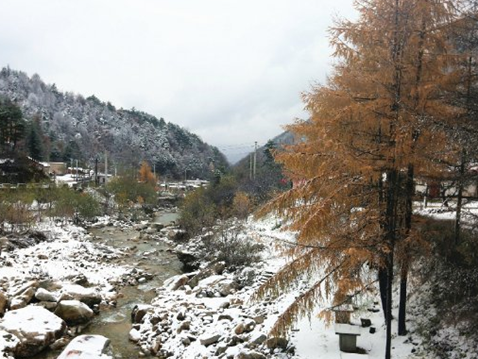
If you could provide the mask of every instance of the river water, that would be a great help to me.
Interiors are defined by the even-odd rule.
[[[136,286],[127,286],[120,289],[116,308],[102,309],[99,315],[95,317],[81,334],[100,334],[110,339],[113,349],[116,358],[132,359],[139,358],[139,348],[127,339],[131,326],[131,312],[136,304],[148,304],[155,295],[155,289],[161,286],[164,280],[181,272],[182,265],[174,254],[168,251],[169,246],[162,241],[148,240],[138,240],[139,232],[133,229],[124,229],[111,227],[90,230],[95,240],[115,248],[128,249],[132,252],[132,255],[117,260],[118,265],[127,265],[144,270],[153,275],[152,279],[143,284]],[[177,220],[178,214],[170,212],[158,214],[153,222],[167,225]],[[61,350],[44,352],[31,359],[55,359],[62,352]]]

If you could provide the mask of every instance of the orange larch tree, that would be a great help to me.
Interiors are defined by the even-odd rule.
[[[150,165],[145,161],[141,161],[141,166],[139,170],[139,181],[144,183],[148,183],[154,186],[155,186],[157,182],[157,178],[156,177],[152,171]]]
[[[447,41],[442,30],[453,17],[453,4],[447,1],[417,0],[371,0],[355,2],[360,15],[357,21],[338,21],[331,31],[331,41],[337,61],[333,74],[325,85],[317,86],[303,96],[311,119],[297,122],[287,128],[297,136],[297,143],[278,153],[277,158],[297,186],[265,205],[263,212],[274,211],[287,219],[289,229],[298,231],[296,243],[286,251],[293,258],[279,273],[259,289],[257,296],[274,295],[291,288],[298,277],[307,276],[312,282],[310,289],[301,295],[280,317],[272,331],[274,335],[284,334],[295,320],[310,313],[326,295],[334,294],[334,305],[340,305],[347,294],[359,292],[370,285],[370,267],[379,273],[387,332],[386,359],[391,355],[392,286],[395,262],[401,263],[404,298],[410,258],[405,255],[396,258],[397,253],[410,253],[409,249],[422,244],[412,222],[412,196],[415,177],[438,169],[439,165],[430,160],[437,148],[447,147],[442,131],[431,131],[427,124],[431,119],[446,117],[453,110],[443,99],[443,87],[448,75]],[[400,322],[405,323],[405,305]]]

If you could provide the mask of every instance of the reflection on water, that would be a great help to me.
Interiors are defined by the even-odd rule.
[[[138,240],[138,232],[131,229],[122,230],[119,228],[108,227],[91,230],[92,234],[97,237],[97,241],[116,248],[131,250],[132,255],[116,260],[119,265],[128,265],[145,270],[153,275],[153,279],[138,286],[126,286],[120,290],[116,308],[104,308],[91,322],[82,334],[96,334],[105,336],[111,340],[114,353],[116,358],[131,359],[139,358],[137,346],[128,340],[128,335],[131,328],[131,312],[136,304],[150,303],[155,295],[155,289],[161,286],[164,280],[174,275],[181,273],[182,264],[178,261],[176,256],[167,251],[168,247],[165,243],[153,240]],[[163,213],[156,218],[155,223],[161,223],[166,225],[178,218],[178,213]],[[61,351],[51,351],[42,353],[31,359],[53,359],[60,355]]]

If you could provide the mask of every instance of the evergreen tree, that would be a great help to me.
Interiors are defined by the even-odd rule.
[[[18,143],[25,135],[25,124],[22,112],[18,105],[8,99],[0,98],[0,148],[2,152],[15,151]]]
[[[40,161],[44,160],[44,143],[43,134],[40,123],[40,120],[38,116],[35,116],[29,125],[27,139],[27,146],[30,157],[36,160]]]

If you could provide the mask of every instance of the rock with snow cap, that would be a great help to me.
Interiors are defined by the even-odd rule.
[[[241,322],[235,327],[234,332],[238,335],[245,333],[249,333],[250,332],[255,328],[256,324],[254,320],[248,320],[244,322]]]
[[[35,298],[40,301],[51,302],[57,302],[57,296],[49,291],[43,288],[38,288],[35,294]]]
[[[138,330],[133,328],[133,329],[130,330],[129,335],[129,340],[133,342],[137,342],[141,339],[141,335],[139,331]]]
[[[217,333],[205,333],[199,337],[199,342],[200,340],[201,345],[208,346],[217,342],[221,337],[221,335]]]
[[[57,359],[105,359],[112,359],[113,357],[109,339],[103,336],[99,335],[80,335],[71,341],[68,345],[63,351]]]
[[[84,303],[90,307],[92,307],[97,304],[100,304],[102,299],[101,294],[94,288],[86,288],[80,285],[76,284],[72,284],[63,286],[62,291],[62,296],[59,300],[66,299],[73,299],[78,300]]]
[[[60,318],[42,307],[36,306],[29,306],[24,308],[7,312],[0,323],[0,329],[16,336],[19,340],[16,346],[12,350],[16,358],[28,358],[40,352],[61,337],[66,331],[66,323]]]
[[[10,302],[10,310],[14,310],[26,307],[30,302],[34,296],[36,291],[36,287],[28,287],[20,294],[12,298]]]
[[[257,332],[259,333],[255,333],[249,338],[249,342],[255,345],[260,345],[263,343],[267,340],[267,336],[263,333]]]
[[[135,305],[131,314],[131,318],[133,323],[140,323],[148,311],[149,311],[153,308],[151,305],[137,304],[139,305]]]
[[[64,320],[70,325],[82,324],[88,322],[94,315],[94,311],[85,304],[77,300],[67,300],[59,302],[59,303],[55,310],[55,314]]]

